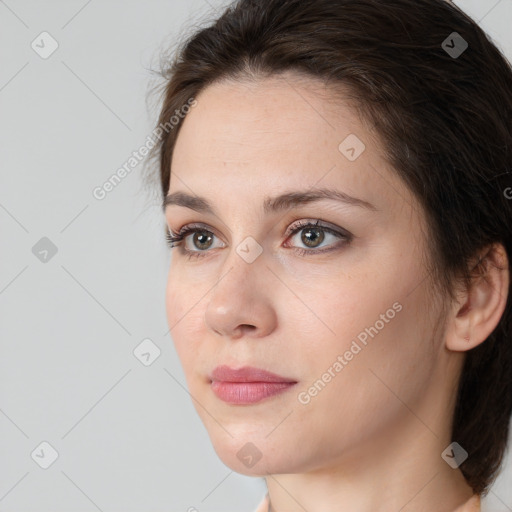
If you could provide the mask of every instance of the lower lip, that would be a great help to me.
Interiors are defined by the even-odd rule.
[[[227,382],[213,381],[211,384],[212,389],[218,398],[228,403],[241,405],[242,404],[253,404],[271,396],[274,396],[287,390],[297,383],[275,382],[246,382],[242,383],[234,382]]]

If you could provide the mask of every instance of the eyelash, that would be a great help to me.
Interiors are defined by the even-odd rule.
[[[190,234],[198,232],[210,234],[216,236],[212,232],[199,225],[190,224],[184,227],[175,235],[168,231],[166,234],[167,243],[170,249],[181,245],[182,241]],[[315,224],[310,221],[302,221],[293,228],[289,233],[288,238],[307,228],[317,228],[332,234],[336,236],[342,240],[344,245],[351,242],[352,236],[348,234],[344,234],[326,226],[320,224],[320,219]],[[316,254],[329,252],[340,247],[338,246],[333,248],[320,250],[309,250],[296,247],[292,249],[301,256],[307,256]],[[204,257],[209,251],[191,251],[183,248],[182,253],[186,254],[189,259]]]

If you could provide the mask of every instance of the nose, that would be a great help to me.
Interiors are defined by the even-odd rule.
[[[207,327],[219,335],[233,339],[237,339],[245,335],[258,338],[266,336],[274,330],[277,322],[276,312],[272,300],[272,273],[267,267],[262,253],[253,263],[248,263],[234,251],[232,255],[226,261],[222,268],[218,282],[210,292],[204,320]]]

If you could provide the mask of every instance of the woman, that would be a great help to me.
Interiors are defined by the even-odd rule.
[[[238,0],[211,25],[190,36],[163,74],[166,81],[158,127],[162,136],[152,156],[157,159],[169,242],[173,248],[166,299],[168,321],[194,403],[221,461],[241,474],[265,477],[268,491],[259,512],[318,511],[475,511],[497,475],[504,454],[512,407],[512,313],[509,299],[512,209],[509,178],[512,160],[512,70],[505,58],[479,27],[457,7],[442,0]]]

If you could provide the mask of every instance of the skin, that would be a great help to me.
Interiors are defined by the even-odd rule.
[[[204,255],[190,260],[183,252],[184,244],[173,249],[166,293],[166,310],[171,333],[197,411],[221,460],[237,473],[265,477],[273,511],[359,511],[453,511],[473,495],[459,469],[452,469],[440,455],[449,444],[456,387],[466,351],[484,340],[495,327],[505,307],[508,273],[490,273],[490,284],[481,279],[474,292],[461,293],[460,301],[444,310],[429,281],[424,257],[428,252],[424,215],[418,203],[385,160],[377,135],[359,119],[348,103],[337,99],[318,81],[291,73],[253,81],[226,81],[209,86],[196,98],[198,102],[183,122],[173,156],[169,193],[180,191],[208,198],[217,215],[199,213],[183,206],[169,205],[165,213],[168,226],[175,234],[186,224],[200,222],[215,235],[211,246],[205,248],[189,234],[185,247]],[[236,368],[249,365],[297,380],[297,385],[285,392],[252,405],[230,405],[217,398],[211,390],[208,374],[220,363]],[[265,215],[262,206],[265,197],[314,187],[334,188],[373,204],[375,211],[327,199]],[[298,393],[306,391],[344,354],[362,331],[372,326],[397,302],[402,307],[354,357],[306,405],[298,400]],[[304,244],[304,230],[288,237],[285,230],[300,220],[322,221],[347,231],[354,237],[346,244],[326,231],[317,248]],[[367,147],[355,161],[349,161],[338,149],[339,144],[353,132]],[[262,253],[250,264],[235,249],[250,235],[261,245]],[[249,469],[236,454],[247,442],[252,442],[263,456]],[[497,251],[495,260],[506,261],[505,253]],[[294,251],[293,246],[311,252],[304,256]],[[328,253],[312,253],[325,248],[336,248]]]

